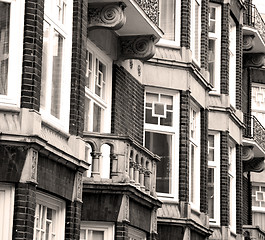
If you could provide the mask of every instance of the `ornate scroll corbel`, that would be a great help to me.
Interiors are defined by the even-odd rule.
[[[155,42],[154,44],[155,37],[152,35],[148,35],[144,36],[124,36],[120,37],[120,58],[121,60],[130,59],[134,59],[147,60],[153,57],[155,53]]]
[[[121,28],[125,23],[126,21],[126,17],[124,13],[124,10],[126,6],[125,4],[121,2],[121,3],[101,4],[96,3],[90,4],[89,3],[88,14],[88,29],[90,30],[98,28],[105,28],[113,30],[117,30]]]
[[[255,45],[254,38],[256,37],[253,35],[244,35],[243,38],[243,50],[248,51],[252,49]]]
[[[251,53],[247,54],[244,54],[244,67],[258,67],[256,68],[264,66],[265,62],[265,54],[261,53]]]

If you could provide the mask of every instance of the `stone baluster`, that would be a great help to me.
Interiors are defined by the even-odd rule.
[[[130,181],[131,183],[135,183],[134,176],[135,166],[135,162],[131,161],[130,162],[129,169]]]
[[[100,160],[99,159],[101,155],[102,154],[98,152],[94,152],[94,150],[91,154],[92,158],[92,168],[91,177],[93,177],[96,181],[96,179],[100,179],[100,175],[99,162]]]
[[[141,165],[138,163],[136,163],[135,166],[134,176],[136,188],[137,186],[139,189],[140,185],[139,178],[139,173]]]
[[[151,172],[150,170],[146,170],[145,172],[144,179],[145,190],[149,195],[150,193],[151,183],[151,179],[150,175],[151,177]]]
[[[141,167],[139,173],[140,187],[142,191],[145,191],[145,180],[144,182],[145,178],[144,180],[145,174],[145,168]]]
[[[111,154],[110,159],[111,157],[111,164],[112,162],[110,177],[111,175],[111,179],[113,176],[118,176],[118,158],[116,154]]]

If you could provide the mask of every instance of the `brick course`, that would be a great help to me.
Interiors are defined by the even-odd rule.
[[[190,42],[191,40],[190,35],[191,23],[190,19],[191,13],[191,1],[187,0],[181,0],[181,47],[191,48],[190,47]]]
[[[242,110],[242,91],[243,67],[243,34],[242,25],[238,25],[237,30],[236,43],[237,41],[236,58],[236,108],[240,110]]]
[[[82,1],[74,0],[73,5],[73,28],[72,51],[72,60],[71,83],[71,90],[70,113],[70,121],[69,130],[70,134],[82,136],[84,127],[84,118],[85,82],[86,60],[86,49],[87,27],[87,12],[88,6],[86,1]]]
[[[202,4],[201,7],[201,68],[204,68],[206,71],[208,68],[208,28],[209,22],[208,24],[209,12],[209,1],[203,0],[201,4]]]
[[[127,135],[132,137],[136,141],[141,144],[143,144],[143,129],[144,121],[143,123],[144,115],[144,86],[139,82],[128,72],[124,68],[114,64],[113,71],[112,106],[112,119],[111,132],[115,134],[122,135]]]
[[[229,55],[230,57],[229,48],[229,21],[230,12],[229,5],[227,4],[223,4],[221,22],[222,20],[221,29],[221,80],[220,78],[221,84],[220,88],[222,94],[228,94],[229,92]]]
[[[236,148],[236,192],[236,231],[238,234],[242,234],[243,218],[243,182],[242,178],[243,176],[242,156],[242,147],[241,145],[237,145]]]
[[[228,166],[228,162],[229,158],[228,154],[229,134],[228,132],[221,132],[221,152],[220,173],[220,203],[221,222],[221,226],[229,226],[229,215],[230,217],[229,210],[230,212],[229,205],[229,187]]]
[[[26,0],[25,3],[24,33],[23,50],[23,57],[22,76],[21,99],[21,107],[24,108],[33,109],[39,111],[40,103],[41,76],[42,62],[43,30],[44,6],[44,0]]]
[[[189,201],[189,119],[190,97],[190,92],[188,91],[181,91],[180,94],[180,132],[179,153],[179,200],[182,201]]]
[[[200,211],[206,213],[208,212],[207,190],[208,174],[208,125],[208,110],[205,109],[201,109],[201,162],[200,181]]]
[[[34,229],[34,221],[36,202],[36,189],[35,185],[24,183],[18,183],[16,187],[15,194],[14,212],[13,225],[13,240],[31,240],[33,239]]]

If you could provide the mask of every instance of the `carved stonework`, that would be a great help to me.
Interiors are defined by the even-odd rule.
[[[76,197],[75,195],[76,200],[81,201],[82,201],[82,185],[83,183],[82,178],[82,174],[81,172],[77,172],[76,175],[75,183],[76,187],[75,185],[76,189]]]
[[[124,36],[120,37],[120,59],[124,60],[125,59],[136,59],[147,60],[153,57],[155,53],[155,48],[154,39],[155,39],[153,35],[149,35],[145,36]]]
[[[248,51],[252,49],[254,47],[255,43],[254,38],[256,36],[252,35],[244,35],[243,38],[243,50]]]
[[[136,1],[141,7],[152,21],[157,25],[158,25],[158,17],[159,13],[158,6],[158,0],[136,0]]]
[[[262,157],[260,158],[254,158],[251,160],[243,162],[243,172],[262,172],[264,169],[264,158]]]
[[[253,146],[244,146],[242,152],[242,159],[243,161],[247,161],[253,159],[254,157],[254,155]]]
[[[124,3],[112,3],[107,5],[105,4],[100,4],[96,3],[94,4],[90,4],[88,10],[88,29],[103,28],[111,29],[113,30],[117,30],[121,28],[125,23],[126,21],[126,17],[124,13],[124,10],[126,6]]]
[[[244,54],[244,67],[260,67],[264,66],[265,60],[264,61],[265,54],[261,53],[252,53],[250,54]]]

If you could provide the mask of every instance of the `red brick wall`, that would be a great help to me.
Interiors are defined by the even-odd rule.
[[[208,212],[207,190],[208,174],[207,175],[208,167],[208,110],[202,109],[201,110],[201,162],[200,181],[200,211],[206,213]]]
[[[70,114],[70,124],[69,128],[70,134],[82,136],[84,127],[84,109],[85,89],[85,85],[86,51],[87,25],[87,8],[88,10],[87,2],[85,1],[74,0],[73,5],[73,28],[72,51],[72,56],[71,91]]]
[[[237,189],[236,196],[236,230],[238,234],[242,234],[243,218],[243,177],[242,154],[242,147],[241,145],[237,145],[236,148],[236,191]]]
[[[202,4],[201,7],[201,68],[208,69],[208,28],[209,22],[208,24],[209,14],[209,1],[203,0],[201,4]]]
[[[181,91],[180,94],[180,129],[179,158],[179,200],[182,201],[188,201],[189,199],[189,163],[188,165],[189,159],[189,118],[190,96],[190,92],[188,91]]]
[[[228,94],[229,92],[229,55],[230,57],[229,48],[229,20],[230,12],[229,5],[227,4],[223,4],[222,11],[222,15],[221,34],[221,84],[220,88],[222,94]]]
[[[34,185],[25,183],[18,183],[16,187],[15,194],[14,212],[13,225],[13,240],[31,240],[33,239],[34,229],[34,221],[36,202],[36,188]]]
[[[229,215],[230,217],[229,210],[229,191],[228,166],[228,162],[229,158],[228,154],[229,134],[228,132],[221,132],[221,150],[220,175],[220,201],[221,225],[222,226],[228,226],[229,224]]]
[[[240,110],[242,110],[242,90],[243,72],[243,36],[242,25],[238,25],[237,28],[237,38],[236,43],[237,41],[236,56],[236,108]]]
[[[181,46],[183,47],[190,48],[190,33],[191,23],[190,19],[191,13],[191,1],[189,0],[181,0]]]
[[[144,104],[144,86],[139,82],[128,72],[124,68],[114,64],[113,71],[113,80],[112,103],[112,117],[111,132],[115,134],[127,135],[132,137],[136,141],[141,144],[143,144],[143,134]]]
[[[40,97],[42,60],[43,30],[44,0],[26,0],[25,3],[24,33],[23,52],[22,82],[21,95],[21,107],[26,108],[33,109],[38,111],[40,104]]]

